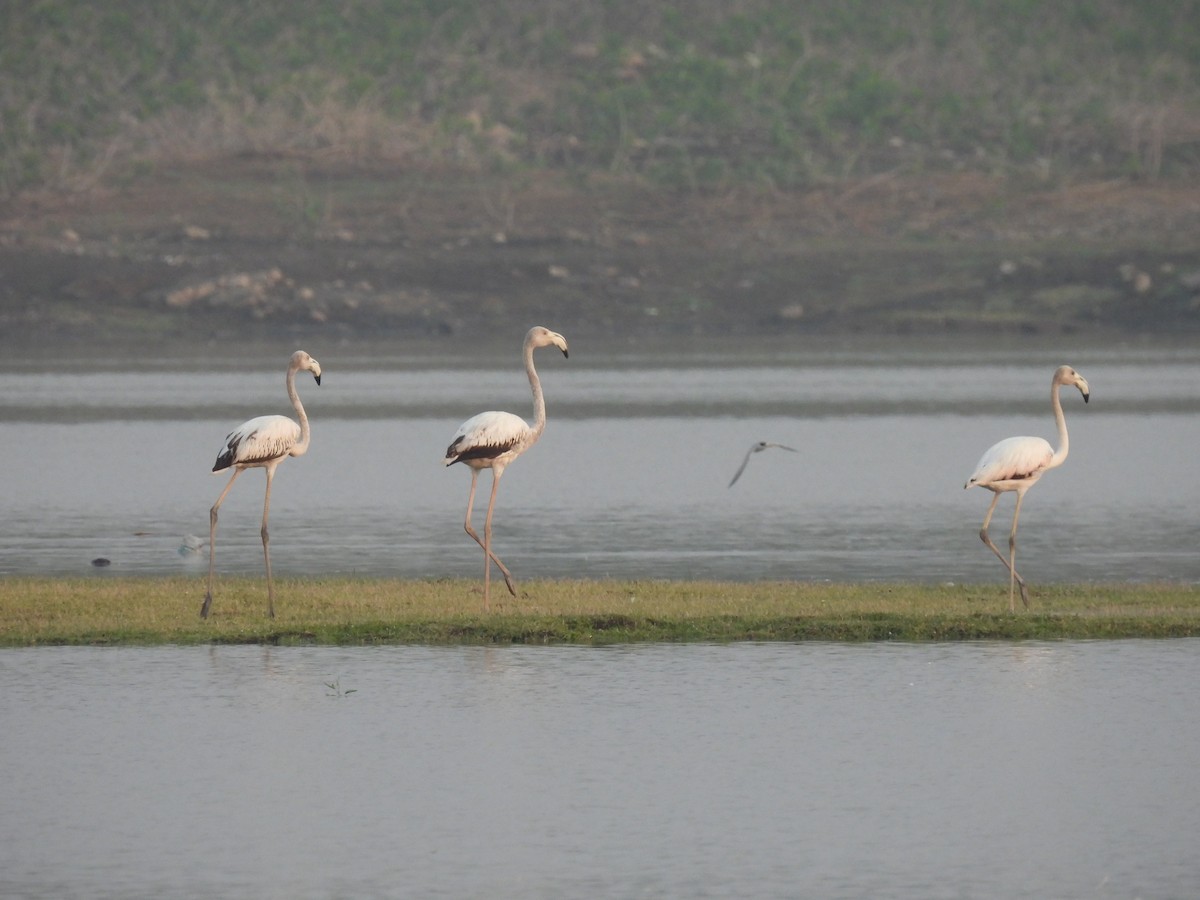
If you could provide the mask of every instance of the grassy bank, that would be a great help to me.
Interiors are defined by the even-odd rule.
[[[419,643],[432,644],[556,643],[601,644],[654,641],[829,640],[848,641],[1176,637],[1200,635],[1200,586],[1158,585],[1063,585],[1038,587],[1031,610],[1008,614],[1006,591],[996,586],[625,581],[548,581],[524,583],[520,598],[498,597],[490,614],[482,611],[478,583],[465,580],[421,581],[339,578],[283,581],[278,584],[277,619],[268,619],[262,579],[228,579],[220,582],[209,621],[197,618],[204,585],[195,578],[9,578],[0,581],[0,646],[55,644],[251,643],[320,644]]]

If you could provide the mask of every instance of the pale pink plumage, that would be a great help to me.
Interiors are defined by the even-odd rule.
[[[533,399],[535,419],[531,425],[518,416],[502,411],[488,411],[471,417],[459,427],[447,449],[443,462],[446,467],[461,462],[471,469],[471,482],[464,524],[465,530],[484,551],[484,609],[490,608],[490,582],[491,562],[495,563],[502,573],[509,591],[515,596],[516,590],[511,574],[491,548],[492,518],[499,481],[507,465],[539,440],[546,423],[546,409],[540,381],[534,366],[533,353],[537,347],[556,346],[569,358],[567,342],[562,335],[540,326],[536,326],[528,331],[523,344],[523,357]],[[473,503],[479,470],[492,468],[493,480],[485,521],[484,538],[480,539],[471,522]]]
[[[504,466],[537,438],[527,422],[518,416],[504,411],[488,411],[476,415],[464,422],[459,428],[447,449],[444,464],[449,466],[459,461],[475,468]]]
[[[1010,437],[997,443],[984,453],[975,470],[964,486],[968,488],[974,485],[990,487],[999,483],[1036,480],[1049,466],[1054,454],[1053,447],[1044,438],[1033,436]]]
[[[295,388],[295,375],[302,370],[312,373],[317,384],[321,384],[321,365],[305,351],[297,350],[290,358],[285,383],[288,396],[299,418],[299,423],[285,416],[275,415],[260,416],[249,420],[228,434],[212,469],[214,473],[233,468],[233,474],[210,511],[209,567],[207,592],[200,611],[201,618],[207,617],[211,605],[214,573],[215,537],[219,509],[239,475],[246,469],[260,467],[266,471],[266,488],[261,529],[268,593],[269,615],[274,618],[273,585],[269,549],[268,519],[272,484],[275,470],[282,461],[290,456],[300,456],[307,452],[311,434],[308,419]]]
[[[299,424],[284,415],[268,415],[254,418],[244,423],[228,435],[212,469],[214,473],[236,466],[246,467],[263,466],[272,460],[287,456],[302,438]]]
[[[1091,395],[1087,381],[1069,366],[1059,366],[1052,379],[1051,400],[1058,433],[1059,444],[1057,451],[1042,437],[1012,437],[998,442],[985,452],[964,487],[980,486],[995,493],[980,530],[980,538],[1010,571],[1010,610],[1015,611],[1014,583],[1019,584],[1023,604],[1028,607],[1028,590],[1024,580],[1015,569],[1015,551],[1018,520],[1024,495],[1045,472],[1060,465],[1066,460],[1069,450],[1069,439],[1059,393],[1060,386],[1073,385],[1079,389],[1086,403]],[[1001,494],[1014,491],[1017,495],[1009,541],[1009,557],[1005,557],[990,539],[988,528]]]

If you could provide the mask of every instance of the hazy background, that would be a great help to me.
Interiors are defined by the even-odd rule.
[[[597,335],[848,332],[1163,334],[1195,329],[1199,317],[1200,3],[1105,0],[880,3],[849,0],[581,4],[560,0],[317,3],[190,0],[162,3],[46,1],[0,5],[0,340],[22,348],[47,339],[166,341],[385,336],[511,338],[534,321]]]

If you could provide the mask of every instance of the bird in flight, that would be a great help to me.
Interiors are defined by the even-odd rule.
[[[791,452],[799,452],[793,448],[774,442],[759,441],[750,447],[745,456],[742,462],[729,483],[728,487],[732,487],[743,473],[747,466],[750,459],[753,455],[769,448],[777,448]]]

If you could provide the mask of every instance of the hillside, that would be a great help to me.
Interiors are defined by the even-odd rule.
[[[884,4],[855,0],[575,4],[559,0],[322,3],[177,1],[169,4],[44,0],[0,8],[0,340],[102,335],[187,336],[266,331],[473,333],[515,320],[566,317],[579,328],[614,333],[643,328],[684,334],[802,330],[1190,330],[1200,324],[1200,72],[1200,3],[1002,0]]]

